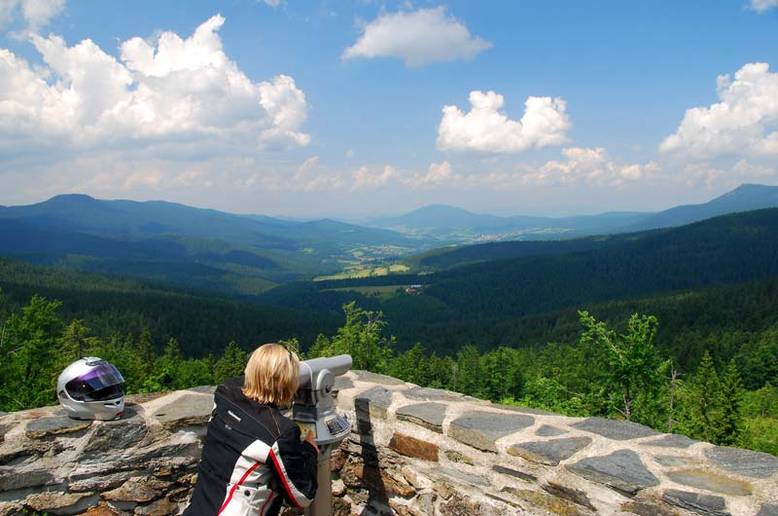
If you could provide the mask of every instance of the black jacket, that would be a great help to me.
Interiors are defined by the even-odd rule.
[[[242,394],[243,377],[228,379],[215,392],[213,413],[208,425],[195,489],[189,506],[183,514],[191,516],[234,515],[277,515],[284,501],[294,507],[305,507],[311,503],[317,488],[317,452],[308,442],[301,442],[299,428],[274,406],[258,404]]]

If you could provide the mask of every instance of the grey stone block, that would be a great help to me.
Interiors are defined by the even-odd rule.
[[[570,432],[566,430],[562,429],[549,425],[543,425],[536,430],[535,434],[539,436],[556,436],[565,434]]]
[[[440,389],[420,387],[415,387],[403,392],[404,396],[410,399],[424,401],[441,401],[445,402],[452,401],[463,401],[464,395],[450,391]]]
[[[208,395],[188,391],[184,391],[178,396],[170,395],[170,401],[154,408],[154,410],[147,413],[147,417],[156,419],[161,423],[164,428],[170,431],[174,431],[183,427],[195,425],[202,425],[206,424],[211,415],[214,405],[213,397]]]
[[[597,434],[610,439],[617,440],[628,440],[656,435],[660,434],[648,427],[636,423],[625,421],[613,420],[597,417],[591,417],[584,420],[570,425],[578,429]]]
[[[726,495],[741,496],[751,495],[752,489],[751,485],[747,482],[727,477],[712,471],[700,469],[687,470],[668,472],[667,475],[670,479],[677,483]]]
[[[659,485],[659,480],[645,466],[637,454],[630,450],[618,450],[608,455],[583,459],[573,464],[565,465],[568,470],[589,480],[606,485],[618,491],[631,496],[645,488]]]
[[[679,490],[669,489],[664,491],[662,497],[664,501],[675,506],[701,514],[715,516],[732,516],[726,510],[726,504],[723,497]]]
[[[381,386],[375,386],[357,395],[354,400],[357,418],[363,421],[367,421],[372,417],[376,417],[385,420],[387,411],[392,402],[392,392]]]
[[[472,411],[464,414],[450,423],[448,431],[449,436],[465,444],[484,451],[497,452],[495,442],[499,439],[534,424],[534,418],[528,415],[518,414],[504,414],[481,411]]]
[[[778,504],[767,503],[762,505],[759,511],[756,516],[778,516]]]
[[[553,439],[545,441],[538,441],[514,444],[507,451],[509,454],[519,456],[530,461],[548,465],[556,466],[562,461],[569,458],[582,449],[591,444],[592,439],[588,437],[572,437],[568,438]]]
[[[766,453],[751,451],[735,448],[715,446],[705,451],[706,457],[718,466],[730,472],[756,478],[766,478],[778,472],[778,457]]]
[[[442,424],[446,416],[446,405],[441,403],[431,402],[408,405],[399,408],[396,412],[398,419],[411,422],[442,434]]]
[[[673,448],[687,448],[694,444],[700,442],[692,439],[691,439],[683,435],[675,434],[669,434],[661,438],[641,443],[644,446],[664,447]]]
[[[356,380],[366,382],[374,383],[382,385],[405,385],[403,381],[395,378],[363,370],[353,370],[352,373],[356,376]]]

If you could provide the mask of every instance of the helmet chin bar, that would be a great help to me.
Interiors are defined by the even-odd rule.
[[[344,374],[351,369],[352,359],[350,355],[338,355],[340,356],[318,358],[302,362],[300,366],[300,384],[292,408],[292,419],[300,426],[302,433],[312,432],[320,451],[317,462],[317,476],[319,488],[311,505],[306,511],[307,516],[323,516],[332,514],[332,502],[330,460],[331,450],[339,443],[348,436],[351,430],[351,424],[345,416],[336,412],[334,383],[336,377]]]

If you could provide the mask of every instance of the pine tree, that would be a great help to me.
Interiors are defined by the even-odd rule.
[[[741,432],[743,393],[742,383],[740,375],[734,360],[731,360],[728,365],[721,380],[721,413],[720,420],[717,426],[719,431],[718,440],[719,444],[728,445],[733,445],[737,443]]]
[[[214,379],[216,383],[221,383],[227,378],[242,375],[248,359],[247,354],[244,350],[240,348],[236,342],[231,341],[226,347],[221,357],[214,363]]]
[[[695,377],[689,393],[689,426],[688,431],[696,438],[711,442],[716,441],[719,433],[719,427],[721,408],[721,390],[719,378],[714,364],[709,352],[705,350],[701,361],[696,371]]]

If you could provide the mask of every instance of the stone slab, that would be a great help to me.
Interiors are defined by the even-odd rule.
[[[552,481],[548,481],[541,486],[543,490],[552,495],[569,500],[577,504],[592,510],[596,512],[596,508],[592,504],[587,495],[584,491]]]
[[[87,429],[92,423],[92,421],[88,421],[72,419],[67,416],[52,416],[50,417],[43,417],[29,422],[26,427],[25,432],[26,436],[32,439],[40,439],[45,437],[69,433],[75,433]]]
[[[392,402],[392,392],[381,386],[375,386],[357,395],[354,400],[357,418],[366,421],[373,417],[385,419],[387,415],[387,410]]]
[[[646,446],[677,448],[687,448],[694,444],[700,442],[679,434],[669,434],[658,439],[641,443],[641,445]]]
[[[392,437],[389,443],[389,448],[403,455],[428,461],[438,462],[438,455],[439,447],[435,444],[407,435],[395,432]]]
[[[705,454],[708,459],[716,465],[730,472],[754,478],[766,478],[778,472],[778,457],[765,453],[746,450],[735,448],[715,446],[706,450]]]
[[[573,437],[569,438],[552,439],[544,441],[537,441],[515,444],[509,447],[507,451],[509,455],[519,456],[527,460],[547,465],[556,466],[562,461],[571,457],[576,453],[591,444],[592,439],[588,437]]]
[[[535,434],[539,436],[549,436],[547,437],[563,435],[569,433],[568,431],[560,428],[549,425],[544,424],[536,430]]]
[[[685,470],[668,472],[667,475],[670,479],[677,483],[726,495],[741,496],[751,495],[752,491],[751,485],[747,482],[728,477],[708,470],[698,469]]]
[[[334,386],[334,390],[338,391],[350,389],[354,388],[354,383],[350,378],[343,376],[339,376],[335,378]]]
[[[767,503],[762,505],[759,511],[755,516],[778,516],[778,504]]]
[[[406,383],[401,380],[391,377],[363,370],[354,370],[351,371],[358,381],[373,383],[381,385],[403,385]]]
[[[660,464],[667,467],[678,467],[689,466],[697,462],[686,457],[670,455],[658,455],[654,457],[655,461]]]
[[[505,404],[489,403],[492,407],[514,412],[537,415],[550,415],[555,416],[559,414],[548,411],[540,409],[518,405],[509,405]]]
[[[442,425],[446,415],[446,405],[441,403],[433,402],[427,402],[403,406],[397,409],[396,415],[398,419],[410,422],[424,427],[442,434]]]
[[[533,482],[537,481],[537,477],[534,475],[520,471],[514,468],[501,465],[493,465],[491,469],[497,473],[508,475],[529,482]]]
[[[687,510],[706,515],[717,516],[732,516],[727,511],[724,497],[672,489],[668,489],[663,492],[662,499],[668,503]]]
[[[597,434],[604,437],[615,440],[629,440],[656,435],[660,433],[643,425],[627,421],[613,420],[597,417],[591,417],[571,425],[571,426],[577,429]]]
[[[189,391],[182,391],[170,396],[170,400],[158,400],[163,402],[147,412],[146,417],[159,421],[164,428],[170,431],[174,431],[186,426],[201,425],[206,424],[211,415],[214,405],[213,396]]]
[[[128,419],[106,422],[98,424],[93,431],[87,438],[81,453],[89,455],[113,452],[114,454],[117,449],[127,449],[139,443],[147,435],[147,428],[144,420],[139,415]]]
[[[586,458],[575,463],[566,465],[567,469],[575,474],[592,481],[606,485],[618,491],[632,496],[642,489],[659,485],[659,480],[644,465],[637,453],[627,449],[616,451],[608,455]]]
[[[432,473],[434,477],[437,472],[437,476],[442,475],[449,478],[457,480],[469,486],[478,485],[483,486],[487,486],[491,484],[488,478],[480,474],[468,472],[462,467],[457,469],[444,466],[440,466],[433,470]]]
[[[445,402],[462,401],[464,397],[462,394],[441,389],[421,387],[415,387],[403,392],[404,396],[410,399],[422,401],[441,401]]]
[[[464,414],[451,422],[448,429],[448,435],[460,442],[484,451],[497,452],[496,444],[497,440],[534,424],[534,417],[521,414],[504,414],[481,411],[471,411]]]
[[[91,493],[67,493],[52,491],[47,492],[37,493],[25,499],[25,506],[37,513],[68,514],[77,514],[82,512],[99,501],[99,496]]]

